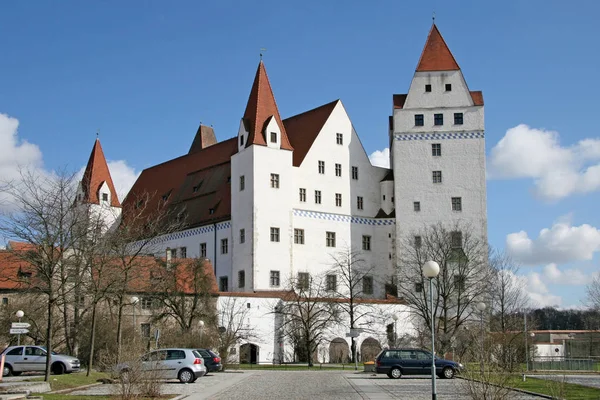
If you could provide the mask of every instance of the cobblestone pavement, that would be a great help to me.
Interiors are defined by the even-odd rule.
[[[405,378],[398,380],[392,380],[383,375],[374,376],[362,373],[303,371],[256,371],[253,375],[220,392],[215,395],[206,397],[199,393],[188,397],[189,400],[209,399],[213,400],[294,399],[312,399],[316,398],[330,400],[364,400],[403,399],[418,400],[431,398],[431,381],[429,377]],[[437,380],[438,399],[468,399],[462,388],[462,380]],[[535,399],[535,397],[515,392],[510,397],[517,400]]]
[[[600,375],[560,375],[528,375],[528,377],[559,381],[564,381],[568,383],[573,383],[591,387],[600,388]]]

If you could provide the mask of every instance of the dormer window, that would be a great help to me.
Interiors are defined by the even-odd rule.
[[[270,139],[271,143],[277,143],[277,133],[275,132],[271,132],[270,135]]]
[[[215,210],[214,208],[209,208],[209,213],[210,215],[214,214]]]
[[[194,187],[193,185],[193,193],[199,192],[198,191],[199,189],[199,185],[195,185]]]
[[[445,90],[448,92],[452,90],[452,85],[450,84],[445,84]]]
[[[425,92],[430,92],[432,91],[432,87],[431,84],[426,84],[425,87]]]
[[[106,193],[102,193],[102,200],[104,201],[108,201],[108,194]]]
[[[244,136],[242,136],[244,135],[240,136],[240,146],[243,146],[244,144]]]

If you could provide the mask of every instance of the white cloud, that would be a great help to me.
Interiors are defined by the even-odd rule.
[[[590,277],[585,274],[579,269],[567,269],[562,271],[556,264],[552,263],[545,266],[543,271],[544,275],[544,280],[554,284],[567,285],[586,285],[590,281]]]
[[[600,230],[587,224],[572,227],[569,222],[564,220],[554,223],[552,227],[542,229],[537,239],[531,239],[525,231],[508,234],[506,238],[506,250],[515,260],[525,265],[562,264],[574,261],[591,260],[596,252],[600,251]]]
[[[562,298],[559,296],[551,294],[539,273],[533,272],[527,276],[526,291],[530,298],[534,307],[559,306],[562,304]]]
[[[369,157],[370,160],[372,165],[375,166],[386,168],[390,168],[390,153],[389,148],[386,148],[380,151],[378,150],[372,153]]]
[[[489,177],[493,179],[507,179],[526,178],[533,179],[536,194],[545,200],[557,200],[578,193],[587,193],[600,190],[600,139],[590,138],[582,140],[572,146],[564,147],[559,144],[559,134],[553,131],[531,128],[526,125],[522,124],[508,130],[505,135],[492,149],[488,166]]]

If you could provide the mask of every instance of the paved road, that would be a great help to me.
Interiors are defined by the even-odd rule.
[[[559,381],[563,381],[570,383],[578,384],[591,387],[600,388],[600,375],[560,375],[555,374],[551,375],[527,375],[531,377],[550,380]]]

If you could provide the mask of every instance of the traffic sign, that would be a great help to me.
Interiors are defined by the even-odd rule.
[[[11,328],[10,330],[10,334],[24,334],[29,333],[29,330],[24,328]]]
[[[28,323],[24,322],[14,322],[11,324],[11,328],[16,328],[14,329],[23,328],[29,328],[32,326]]]

